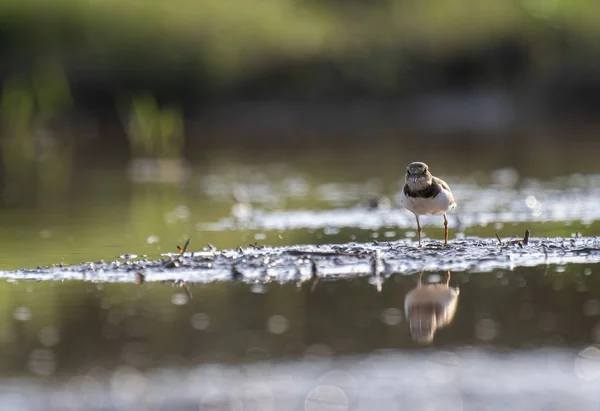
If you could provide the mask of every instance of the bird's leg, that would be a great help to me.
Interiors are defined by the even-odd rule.
[[[444,236],[445,242],[444,240],[444,245],[447,245],[448,241],[448,221],[446,215],[446,214],[443,215],[444,219],[444,230],[445,238]]]
[[[450,270],[447,270],[446,275],[446,286],[450,285],[449,284],[450,279],[451,275]]]
[[[415,214],[417,224],[418,238],[418,246],[421,247],[421,232],[422,230],[420,224],[419,218],[417,214]]]
[[[419,288],[422,284],[422,278],[423,272],[421,272],[423,271],[419,272],[418,277],[418,286]]]

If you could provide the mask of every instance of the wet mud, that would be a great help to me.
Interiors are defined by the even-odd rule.
[[[160,259],[150,260],[142,256],[126,255],[112,262],[99,261],[67,266],[62,265],[0,272],[0,277],[5,278],[35,280],[63,280],[67,279],[106,282],[176,281],[205,283],[214,281],[273,282],[301,282],[318,279],[331,279],[358,276],[372,276],[375,284],[394,274],[409,275],[424,271],[445,271],[488,272],[499,269],[513,270],[518,267],[527,267],[600,262],[600,237],[556,238],[499,239],[472,238],[452,240],[446,247],[441,241],[426,240],[420,249],[412,239],[384,242],[314,245],[299,245],[283,247],[251,246],[237,249],[219,250],[209,247],[201,251],[188,251],[163,255]]]

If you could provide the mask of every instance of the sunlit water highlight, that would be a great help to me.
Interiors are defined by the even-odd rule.
[[[524,181],[519,187],[496,184],[485,186],[449,180],[459,208],[449,214],[450,226],[463,230],[476,226],[483,226],[494,223],[561,222],[579,221],[585,225],[600,219],[600,176],[585,176],[576,175],[544,183],[534,180]],[[335,206],[329,209],[321,210],[303,209],[270,210],[259,207],[267,198],[279,203],[285,198],[263,191],[260,187],[246,186],[244,190],[259,206],[256,210],[250,209],[241,215],[234,210],[231,217],[216,222],[201,224],[198,228],[205,230],[251,229],[264,230],[316,229],[350,227],[375,230],[385,227],[396,227],[402,229],[416,229],[415,217],[400,206],[400,191],[391,196],[392,202],[382,207],[370,207],[366,204],[348,207],[335,207],[336,204],[347,204],[358,200],[370,191],[366,187],[358,188],[354,185],[328,185],[327,190],[316,187],[315,192],[328,192],[320,199]],[[442,225],[441,217],[424,216],[421,221],[425,225]]]

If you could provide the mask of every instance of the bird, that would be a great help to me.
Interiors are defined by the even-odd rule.
[[[419,215],[443,215],[444,219],[444,245],[448,245],[448,220],[446,214],[448,211],[456,208],[456,203],[450,188],[446,182],[434,176],[430,173],[429,168],[424,162],[412,162],[407,167],[405,181],[401,193],[401,202],[405,208],[412,212],[415,216],[417,224],[418,236],[418,246],[421,247],[421,227],[419,219]]]

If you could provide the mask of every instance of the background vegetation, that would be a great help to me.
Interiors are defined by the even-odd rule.
[[[165,100],[195,106],[220,98],[283,96],[299,97],[359,95],[386,96],[412,91],[425,91],[451,85],[465,86],[482,82],[503,87],[524,84],[518,80],[542,80],[564,69],[592,67],[591,62],[598,52],[595,42],[600,30],[598,23],[600,6],[594,1],[537,0],[483,1],[440,0],[423,2],[402,0],[349,1],[265,0],[250,3],[238,0],[177,1],[101,1],[59,0],[51,3],[41,0],[3,0],[0,4],[1,73],[4,79],[34,71],[48,56],[61,62],[74,94],[77,107],[113,107],[116,98],[132,93],[149,92]]]

